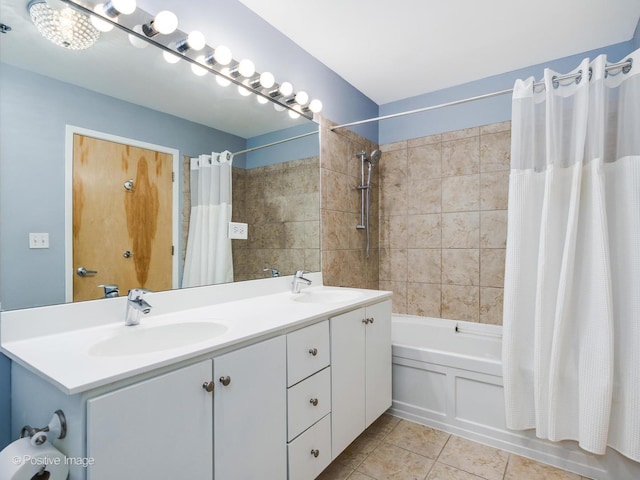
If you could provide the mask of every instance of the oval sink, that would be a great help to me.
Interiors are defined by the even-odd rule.
[[[93,345],[88,352],[90,356],[123,356],[150,353],[181,347],[211,339],[226,332],[228,327],[217,323],[209,322],[186,322],[153,327],[135,326],[123,326],[123,332],[103,340]]]
[[[324,289],[320,290],[303,290],[298,294],[292,295],[292,300],[305,303],[336,303],[354,300],[364,295],[360,292],[347,290],[329,289]]]

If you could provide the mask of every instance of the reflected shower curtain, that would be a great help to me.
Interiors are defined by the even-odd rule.
[[[633,460],[640,461],[640,49],[624,59],[633,58],[633,67],[626,73],[619,68],[605,73],[606,57],[601,55],[591,62],[586,58],[573,73],[583,72],[579,79],[556,80],[554,71],[545,71],[544,86],[534,86],[534,78],[517,81],[513,92],[511,166],[508,215],[507,253],[505,277],[503,361],[507,427],[514,429],[535,429],[538,437],[555,441],[573,438],[584,450],[603,455],[608,445]]]
[[[233,269],[231,241],[228,237],[228,224],[231,220],[232,205],[231,200],[231,188],[232,168],[229,162],[220,164],[217,160],[219,154],[215,153],[211,155],[203,155],[191,159],[191,213],[182,286],[188,287],[233,282]]]

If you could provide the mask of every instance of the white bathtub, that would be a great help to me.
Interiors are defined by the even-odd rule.
[[[605,456],[592,455],[578,448],[576,443],[569,441],[554,443],[538,439],[532,431],[514,431],[506,429],[505,422],[501,356],[501,326],[394,314],[392,327],[393,359],[393,400],[391,414],[543,462],[596,479],[626,480],[640,478],[640,465],[609,449]]]

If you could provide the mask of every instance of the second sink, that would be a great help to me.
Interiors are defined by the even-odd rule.
[[[93,345],[88,352],[90,356],[124,356],[151,353],[186,346],[207,340],[222,335],[227,331],[227,327],[218,323],[204,322],[187,322],[148,327],[144,326],[124,326],[122,331]]]

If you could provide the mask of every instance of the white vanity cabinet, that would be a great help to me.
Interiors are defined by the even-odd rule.
[[[313,480],[331,463],[331,424],[330,420],[331,402],[330,384],[331,380],[329,322],[326,320],[287,334],[287,426],[288,476],[289,480]]]
[[[286,427],[286,340],[280,336],[189,366],[87,400],[87,455],[97,460],[88,470],[87,480],[154,478],[188,478],[226,480],[250,480],[258,478],[285,480],[287,476]]]
[[[280,336],[214,358],[214,459],[215,480],[246,480],[263,479],[285,480],[287,476],[286,429],[286,342],[284,336]],[[198,477],[180,476],[170,478],[204,478]]]
[[[377,418],[391,406],[391,301],[386,301],[355,310],[330,318],[331,339],[332,389],[332,429],[332,458],[336,458],[345,448]]]
[[[188,478],[209,479],[213,478],[213,422],[213,396],[202,388],[203,381],[211,378],[212,360],[206,360],[87,400],[87,425],[86,429],[87,457],[94,458],[96,462],[87,468],[87,480],[155,478]]]

